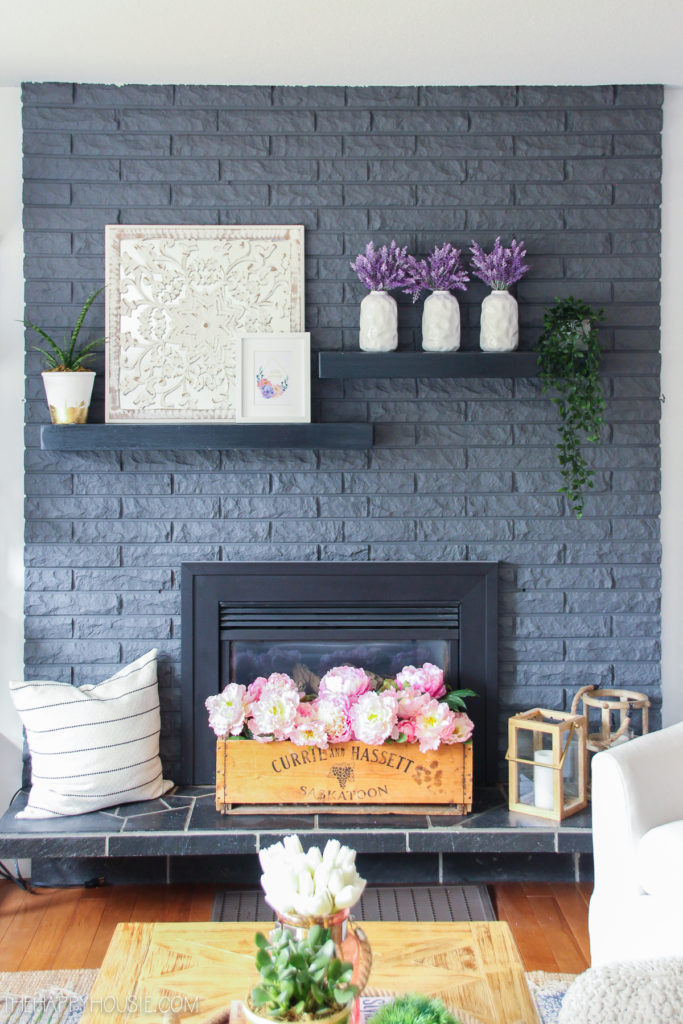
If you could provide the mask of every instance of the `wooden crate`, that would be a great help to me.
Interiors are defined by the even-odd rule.
[[[259,743],[253,740],[217,740],[216,808],[223,814],[245,805],[278,805],[281,811],[299,811],[304,806],[323,806],[330,811],[388,809],[405,809],[405,805],[418,805],[446,813],[470,813],[472,805],[472,742],[444,745],[434,752],[421,753],[417,744],[389,744],[373,747],[354,741],[332,745],[326,750],[313,747],[300,747],[290,742]]]

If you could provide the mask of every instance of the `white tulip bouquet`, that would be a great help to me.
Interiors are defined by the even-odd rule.
[[[357,872],[355,864],[356,852],[335,839],[328,840],[323,852],[315,846],[304,852],[298,835],[289,835],[282,841],[260,851],[259,857],[263,873],[261,883],[267,903],[279,914],[307,918],[317,918],[332,915],[355,904],[364,890],[366,882]]]

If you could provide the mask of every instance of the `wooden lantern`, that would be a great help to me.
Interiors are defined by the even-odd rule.
[[[587,784],[586,721],[583,716],[551,710],[535,708],[509,718],[509,745],[506,757],[509,765],[509,806],[510,810],[558,821],[584,808],[587,803]]]
[[[634,725],[632,717],[634,711],[641,710],[641,734],[646,735],[649,730],[648,714],[651,702],[647,696],[640,692],[621,689],[606,689],[591,685],[580,689],[574,697],[571,710],[576,715],[582,702],[587,725],[587,750],[594,752],[606,749],[618,743],[625,742],[634,736]],[[600,711],[600,728],[598,732],[590,732],[591,711]],[[613,722],[617,728],[612,731]]]

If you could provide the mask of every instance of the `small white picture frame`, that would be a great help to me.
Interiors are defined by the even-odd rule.
[[[310,353],[310,332],[280,334],[272,333],[246,334],[239,337],[237,349],[237,375],[239,390],[236,418],[237,423],[311,423],[310,384],[311,376]]]

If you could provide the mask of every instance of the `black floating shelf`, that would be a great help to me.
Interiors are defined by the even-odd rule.
[[[41,449],[56,451],[107,450],[197,450],[248,448],[312,449],[321,448],[344,449],[369,449],[373,443],[373,424],[355,423],[306,424],[129,424],[45,425],[41,427]]]
[[[532,352],[486,353],[477,351],[467,352],[430,353],[421,351],[378,353],[356,351],[352,352],[319,352],[319,377],[360,379],[371,378],[413,378],[424,377],[459,378],[526,378],[538,376],[538,353]],[[615,375],[639,375],[645,372],[658,373],[659,359],[658,353],[606,353],[601,360],[601,371]]]

